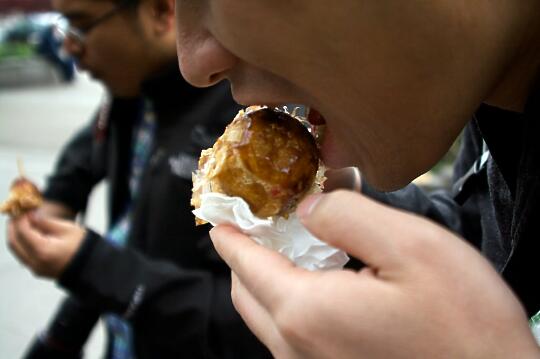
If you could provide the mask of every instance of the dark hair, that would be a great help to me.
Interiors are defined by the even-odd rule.
[[[109,1],[119,5],[123,5],[125,4],[126,6],[135,8],[140,2],[140,0],[107,0]]]
[[[125,4],[131,3],[133,5],[139,4],[140,0],[108,0],[119,4],[127,3]]]
[[[137,16],[136,15],[137,10],[142,0],[110,0],[118,6],[124,7],[126,16],[129,16],[127,17],[133,20],[134,21],[130,21],[130,22],[133,26],[135,30],[140,31],[142,27],[140,22]]]
[[[137,9],[138,5],[140,4],[141,0],[107,0],[109,1],[117,5],[117,6],[121,6],[125,8],[127,10],[133,10]]]

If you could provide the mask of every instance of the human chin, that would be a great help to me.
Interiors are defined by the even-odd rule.
[[[407,184],[411,179],[403,170],[400,165],[395,163],[391,159],[368,156],[366,151],[355,145],[355,142],[347,142],[343,135],[341,137],[335,134],[330,126],[327,126],[320,148],[321,157],[326,167],[336,169],[351,166],[359,167],[363,179],[378,190],[387,191],[398,189]]]
[[[407,158],[405,155],[391,158],[371,158],[366,160],[366,162],[360,169],[364,180],[377,190],[386,192],[400,189],[411,183],[413,180],[426,171],[429,168],[420,168],[413,158]]]

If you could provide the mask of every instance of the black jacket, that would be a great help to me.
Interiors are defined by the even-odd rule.
[[[112,312],[124,316],[133,325],[136,358],[265,358],[271,356],[250,332],[232,306],[230,295],[230,270],[218,257],[208,237],[208,226],[195,227],[190,205],[192,181],[191,173],[196,166],[201,149],[210,147],[240,108],[232,100],[226,82],[207,89],[197,89],[190,86],[181,78],[177,70],[170,70],[144,85],[144,96],[154,104],[158,123],[153,148],[139,186],[139,196],[133,208],[132,225],[126,248],[118,248],[91,231],[58,282],[73,296],[65,302],[51,328],[62,336],[74,335],[67,324],[77,322],[91,327],[100,314]],[[46,199],[62,202],[78,212],[84,210],[90,191],[104,177],[109,183],[109,217],[112,224],[122,214],[129,197],[128,184],[133,122],[140,115],[142,99],[114,100],[108,112],[106,129],[100,128],[98,118],[82,131],[65,147],[45,192]],[[71,342],[77,344],[85,339],[84,330],[75,338],[70,338]]]
[[[530,97],[523,114],[503,110],[486,105],[482,105],[464,132],[460,153],[455,165],[454,186],[451,191],[439,191],[428,195],[413,184],[393,193],[378,193],[365,183],[362,190],[370,196],[388,204],[427,216],[460,234],[482,251],[513,289],[524,305],[529,315],[536,314],[540,309],[540,292],[537,288],[540,271],[537,258],[540,254],[540,227],[536,221],[540,216],[540,115],[540,89],[536,89]],[[485,163],[481,161],[482,155],[489,150]]]

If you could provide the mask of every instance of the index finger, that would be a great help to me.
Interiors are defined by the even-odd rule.
[[[286,298],[293,286],[293,282],[299,273],[308,273],[303,270],[295,267],[293,263],[280,254],[258,244],[235,228],[225,225],[214,227],[209,233],[217,251],[241,281],[246,289],[253,295],[262,306],[272,313],[284,297]]]
[[[62,234],[71,230],[78,227],[76,223],[70,220],[61,219],[50,216],[46,216],[32,213],[29,217],[30,224],[35,228],[41,232],[49,235]]]
[[[7,231],[7,239],[9,248],[22,263],[27,266],[31,266],[32,260],[31,256],[29,256],[24,247],[19,243],[13,221],[9,221]]]
[[[27,214],[21,217],[14,220],[13,223],[14,228],[17,234],[16,239],[17,241],[24,249],[30,256],[35,256],[38,252],[40,247],[45,243],[47,239],[41,233],[31,226],[29,219]]]

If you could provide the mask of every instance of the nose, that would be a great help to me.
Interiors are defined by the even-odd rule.
[[[215,39],[211,34],[207,33],[201,36],[199,34],[195,36],[177,36],[177,48],[180,70],[186,81],[197,87],[207,87],[215,84],[225,78],[228,71],[234,67],[238,59]]]
[[[83,49],[83,45],[78,41],[74,39],[70,36],[69,35],[64,38],[63,42],[63,46],[66,52],[70,55],[74,57],[79,57],[82,55]]]

